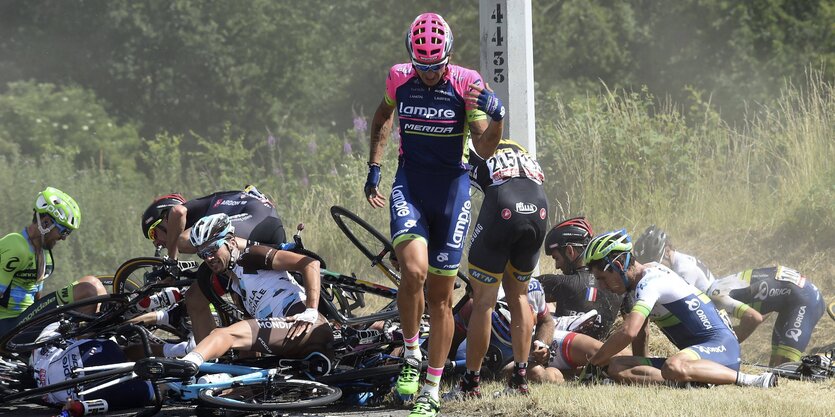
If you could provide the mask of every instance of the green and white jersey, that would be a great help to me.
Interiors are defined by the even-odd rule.
[[[20,233],[11,233],[0,239],[0,319],[14,318],[21,314],[24,310],[34,303],[36,294],[43,289],[43,280],[38,282],[37,259],[34,247],[30,244],[27,231],[25,229]],[[54,266],[51,251],[45,250],[44,255],[46,264],[44,272],[44,279],[53,272]]]

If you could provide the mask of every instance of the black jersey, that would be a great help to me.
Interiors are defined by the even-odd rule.
[[[274,244],[285,243],[285,234],[281,220],[273,204],[269,201],[244,191],[223,191],[188,201],[184,204],[187,210],[186,229],[190,228],[201,218],[213,214],[224,213],[228,215],[232,224],[235,228],[235,236],[263,243]]]
[[[582,269],[570,275],[562,275],[548,274],[538,277],[545,292],[546,302],[556,302],[555,316],[566,316],[589,311],[593,309],[597,310],[599,317],[598,326],[593,326],[581,332],[599,340],[604,340],[608,335],[617,317],[629,306],[624,304],[624,297],[604,289],[596,288],[594,278],[588,270]]]

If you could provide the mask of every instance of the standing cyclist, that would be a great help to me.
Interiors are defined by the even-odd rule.
[[[453,36],[449,26],[442,17],[434,13],[425,13],[418,16],[409,27],[405,41],[411,62],[395,65],[390,69],[386,82],[386,93],[373,118],[370,138],[369,173],[364,189],[367,200],[375,208],[384,207],[386,199],[378,190],[381,177],[381,157],[392,127],[395,109],[398,113],[401,141],[398,164],[391,193],[391,234],[402,275],[397,301],[405,339],[405,363],[397,382],[397,392],[402,395],[413,395],[419,388],[419,371],[422,355],[418,347],[418,327],[424,308],[424,283],[430,316],[429,359],[426,381],[414,405],[412,416],[435,416],[439,411],[439,384],[454,328],[451,310],[454,280],[458,270],[471,215],[468,172],[466,160],[468,134],[480,155],[493,155],[503,130],[504,107],[476,71],[450,64]]]
[[[81,212],[75,200],[65,193],[53,187],[48,187],[36,197],[32,222],[19,233],[9,233],[0,240],[0,334],[5,334],[21,320],[27,320],[37,314],[60,305],[90,297],[106,294],[106,290],[98,279],[93,276],[86,276],[53,293],[41,298],[44,281],[52,274],[54,267],[52,249],[60,241],[64,240],[80,226]]]
[[[537,161],[519,144],[510,140],[501,140],[495,153],[485,159],[470,149],[471,180],[475,187],[484,192],[484,198],[473,234],[468,260],[468,275],[472,284],[472,309],[467,330],[466,363],[467,370],[460,382],[459,389],[463,397],[480,396],[479,373],[490,342],[492,309],[496,303],[500,285],[504,289],[505,297],[510,313],[510,328],[514,366],[507,391],[528,395],[527,370],[531,336],[534,322],[528,300],[528,285],[539,258],[539,250],[545,236],[547,225],[547,201],[542,184],[544,175]],[[547,310],[543,302],[542,309],[548,321]],[[537,282],[535,288],[541,288]]]

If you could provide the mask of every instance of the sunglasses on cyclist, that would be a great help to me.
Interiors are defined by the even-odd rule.
[[[147,235],[148,239],[152,240],[153,242],[156,238],[156,232],[157,228],[161,228],[159,229],[164,232],[167,230],[162,226],[160,225],[162,221],[162,219],[160,219],[153,223],[148,230]]]
[[[64,238],[68,237],[71,233],[72,231],[73,230],[60,224],[54,221],[54,225],[58,230],[61,237]]]
[[[418,70],[425,72],[435,72],[439,71],[445,67],[448,64],[449,56],[440,62],[432,64],[421,64],[412,59],[413,66]]]
[[[197,253],[196,253],[199,258],[204,260],[210,257],[215,256],[220,247],[225,243],[226,239],[219,239],[214,241],[206,243],[202,247],[198,249]]]

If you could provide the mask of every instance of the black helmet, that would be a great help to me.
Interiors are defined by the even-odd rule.
[[[157,198],[145,211],[142,216],[141,223],[142,232],[145,237],[152,240],[151,232],[162,220],[165,214],[171,207],[184,204],[186,201],[182,195],[178,194],[169,194]]]
[[[637,261],[641,263],[656,262],[660,262],[668,242],[668,236],[663,230],[654,225],[650,225],[645,231],[636,241],[634,245],[634,253]]]
[[[569,245],[585,247],[594,235],[591,226],[588,222],[585,217],[574,217],[576,218],[567,219],[553,227],[547,234],[544,243],[544,250],[549,253],[556,248]]]

